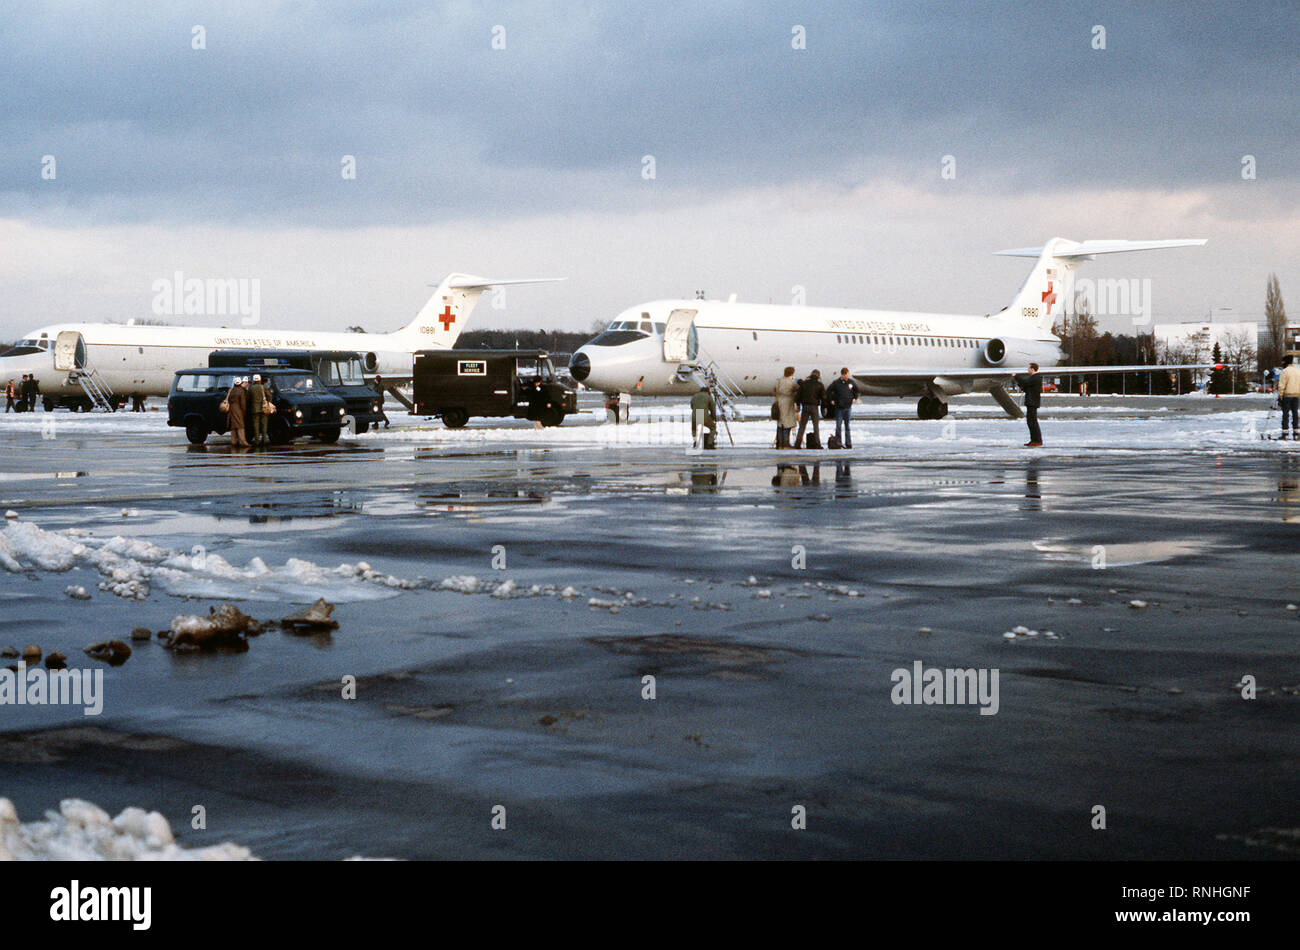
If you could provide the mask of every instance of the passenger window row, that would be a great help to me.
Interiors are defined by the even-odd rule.
[[[869,334],[861,335],[837,334],[837,343],[846,344],[861,344],[895,346],[924,346],[958,348],[979,348],[978,340],[963,338],[902,336]]]

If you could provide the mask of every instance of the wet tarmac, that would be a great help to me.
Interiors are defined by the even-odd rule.
[[[1050,452],[1031,456],[1018,446],[1023,425],[991,415],[960,419],[952,436],[882,404],[864,411],[853,453],[774,452],[764,422],[737,423],[737,447],[702,454],[664,434],[657,445],[597,441],[592,417],[553,431],[481,426],[457,433],[408,424],[328,446],[306,444],[242,454],[217,441],[196,449],[152,415],[60,420],[52,439],[34,424],[0,422],[0,504],[31,546],[73,531],[149,581],[144,598],[116,595],[83,551],[66,566],[39,566],[15,546],[20,569],[0,569],[0,645],[64,651],[73,667],[104,669],[105,711],[93,718],[72,707],[0,705],[0,790],[28,821],[68,796],[162,811],[187,847],[235,840],[263,858],[1101,858],[1294,858],[1300,850],[1300,614],[1299,610],[1300,451],[1260,441],[1265,404],[1200,401],[1098,401],[1095,412],[1045,413]],[[111,668],[85,657],[82,646],[207,610],[231,597],[254,618],[279,619],[322,596],[336,604],[337,631],[304,637],[273,628],[240,652],[180,653],[140,640],[126,664]],[[998,708],[893,703],[894,670],[924,667],[999,671]],[[194,805],[206,809],[206,830],[189,827]]]

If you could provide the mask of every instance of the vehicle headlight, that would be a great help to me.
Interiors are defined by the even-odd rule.
[[[345,409],[343,408],[339,408],[337,413],[341,416],[345,415]]]
[[[372,405],[372,411],[378,412],[380,407],[379,403],[377,402]]]
[[[294,414],[296,418],[301,419],[302,417],[302,411],[300,410],[295,410]]]

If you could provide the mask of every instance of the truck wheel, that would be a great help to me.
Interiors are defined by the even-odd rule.
[[[563,422],[566,414],[561,410],[556,408],[552,408],[543,411],[540,416],[540,420],[545,427],[553,427],[560,426]]]
[[[43,398],[43,408],[45,412],[52,412],[55,407],[55,401],[49,396]]]
[[[188,440],[191,444],[200,445],[204,443],[209,433],[207,426],[201,422],[193,421],[186,424],[186,435]]]
[[[367,432],[370,426],[369,422],[361,421],[357,421],[355,424],[355,434],[363,434]]]
[[[469,416],[467,410],[460,408],[455,408],[451,409],[444,409],[442,412],[443,423],[449,428],[461,428],[467,423]]]
[[[318,434],[316,437],[320,442],[327,444],[337,443],[341,435],[341,427],[333,427]]]

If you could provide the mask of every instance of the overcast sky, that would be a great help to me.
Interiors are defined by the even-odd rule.
[[[990,253],[1049,239],[1208,237],[1208,247],[1101,259],[1080,276],[1151,279],[1155,319],[1195,319],[1220,306],[1259,318],[1268,274],[1276,271],[1293,314],[1300,314],[1300,59],[1300,6],[1293,3],[891,3],[586,5],[573,3],[27,2],[9,0],[0,32],[0,338],[49,322],[152,317],[153,281],[172,276],[260,279],[263,326],[385,330],[407,322],[443,274],[459,270],[491,277],[568,276],[567,283],[509,289],[502,309],[479,308],[476,326],[584,328],[644,299],[695,294],[788,303],[799,286],[810,304],[984,314],[1009,302],[1030,264]],[[355,157],[355,178],[344,178],[344,156]]]

